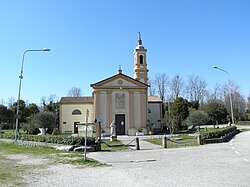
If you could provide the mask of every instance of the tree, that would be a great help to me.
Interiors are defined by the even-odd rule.
[[[157,74],[155,78],[155,84],[156,90],[158,93],[163,102],[165,102],[166,93],[167,93],[168,78],[166,74],[164,73],[160,74]]]
[[[157,74],[155,78],[155,83],[154,81],[156,90],[157,91],[162,101],[163,101],[162,110],[163,118],[165,114],[165,105],[164,107],[165,103],[167,90],[168,80],[168,78],[166,74],[164,73],[160,74]]]
[[[32,116],[37,113],[39,112],[39,110],[38,106],[34,103],[32,103],[28,105],[25,103],[28,103],[23,101],[23,100],[20,100],[19,103],[19,114],[21,118],[19,120],[20,123],[26,123],[30,121],[31,117]],[[17,102],[14,102],[10,109],[11,109],[11,110],[16,116],[17,108]]]
[[[223,101],[224,99],[224,93],[223,89],[221,85],[217,83],[214,87],[212,91],[210,91],[207,95],[207,101],[213,101],[211,100],[216,101]]]
[[[188,106],[188,102],[187,100],[180,97],[181,98],[177,98],[174,102],[170,104],[170,110],[172,125],[174,131],[177,130],[177,131],[183,129],[182,125],[181,127],[183,121],[188,117],[189,113]]]
[[[25,101],[21,100],[19,100],[19,113],[20,117],[19,121],[20,123],[24,123],[27,122],[27,117],[29,117],[28,110],[27,110]],[[12,106],[11,105],[11,109],[15,115],[17,112],[17,102],[14,102]]]
[[[189,115],[186,121],[188,126],[191,126],[192,129],[196,127],[197,126],[204,125],[208,123],[209,121],[209,117],[207,113],[201,110],[195,110],[197,111],[192,111]]]
[[[178,76],[180,75],[177,75],[171,79],[170,84],[170,89],[172,93],[172,98],[175,99],[181,96],[182,94],[182,92],[184,88],[185,83],[184,82],[182,78],[180,77]]]
[[[2,128],[7,129],[11,128],[12,122],[13,124],[14,116],[14,115],[12,111],[5,106],[4,105],[0,105],[0,125],[2,125]]]
[[[5,100],[3,99],[4,98],[0,99],[0,105],[4,105],[5,104]]]
[[[47,98],[48,97],[44,96],[41,98],[41,102],[43,106],[41,107],[41,111],[43,111],[52,112],[56,114],[58,112],[59,104],[58,99],[56,95],[51,95]]]
[[[245,96],[242,96],[239,92],[235,91],[236,92],[232,93],[232,101],[234,105],[233,104],[234,108],[233,106],[234,113],[234,117],[238,120],[240,120],[244,119],[244,114],[246,110],[246,105],[247,105],[245,100],[244,97]]]
[[[50,102],[50,103],[45,105],[43,109],[43,111],[51,112],[56,113],[58,108],[59,108],[59,104],[57,101],[56,103]]]
[[[198,110],[199,108],[199,102],[197,101],[192,101],[188,102],[188,103],[190,111],[191,109],[194,110]]]
[[[240,95],[240,87],[237,83],[230,81],[229,82],[229,83],[224,84],[223,88],[224,98],[224,103],[227,110],[230,115],[231,113],[230,95],[231,93],[232,105],[234,116],[234,118],[241,119],[245,111],[246,107],[246,102],[244,98],[244,95],[243,97],[241,93]]]
[[[78,97],[82,96],[82,92],[80,88],[74,87],[73,87],[69,90],[68,95],[68,96],[73,97]]]
[[[209,103],[205,104],[202,108],[208,115],[210,119],[211,120],[213,125],[216,125],[216,123],[225,123],[227,120],[227,114],[228,116],[227,110],[224,105],[225,104],[215,101],[210,101]]]
[[[247,110],[250,111],[250,92],[249,95],[247,98]]]
[[[3,123],[6,118],[7,112],[7,107],[1,104],[0,107],[0,124]]]
[[[52,129],[54,128],[56,124],[55,123],[55,114],[52,112],[40,112],[36,114],[32,117],[31,123],[32,125],[38,128],[44,128],[44,129],[48,128]]]
[[[26,119],[27,117],[26,121],[30,121],[33,115],[34,115],[39,112],[39,108],[38,107],[35,103],[33,103],[29,104],[26,108],[27,112],[27,116]]]
[[[33,115],[39,112],[39,108],[38,107],[35,103],[32,103],[28,105],[27,108],[29,111],[30,115]]]
[[[15,101],[15,98],[14,97],[10,97],[9,99],[8,97],[8,108],[12,108],[11,107]]]
[[[149,88],[149,94],[148,92],[149,96],[155,96],[156,92],[155,85],[155,81],[151,79],[148,80]]]
[[[186,88],[187,92],[187,95],[190,101],[199,101],[201,107],[204,100],[204,98],[207,94],[207,90],[206,89],[207,85],[206,81],[201,78],[198,76],[190,75],[189,78]]]

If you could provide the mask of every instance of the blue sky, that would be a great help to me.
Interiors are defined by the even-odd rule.
[[[20,69],[23,52],[27,49],[35,49],[50,48],[52,52],[35,52],[26,54],[24,65],[24,76],[21,96],[23,100],[40,104],[41,97],[55,94],[59,97],[66,96],[71,87],[80,87],[84,95],[91,95],[92,90],[89,85],[116,74],[120,64],[125,75],[133,76],[133,51],[137,44],[138,32],[142,33],[143,44],[148,50],[147,56],[149,72],[149,77],[154,78],[157,73],[165,73],[171,78],[177,74],[185,80],[191,75],[198,75],[207,81],[208,87],[212,89],[216,83],[223,84],[227,81],[226,75],[213,69],[212,65],[216,65],[228,71],[231,80],[239,84],[242,92],[246,97],[250,92],[250,78],[249,74],[250,50],[250,0],[146,0],[142,1],[136,0],[125,0],[121,1],[115,0],[74,0],[70,1],[62,0],[45,0],[41,1],[21,0],[0,0],[0,9],[0,98],[6,101],[11,97],[17,98]]]

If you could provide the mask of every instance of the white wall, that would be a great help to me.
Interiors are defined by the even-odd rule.
[[[103,120],[102,127],[107,128],[109,127],[107,119],[107,113],[109,113],[109,111],[107,111],[107,92],[101,92],[97,95],[99,95],[99,117]]]
[[[141,96],[139,92],[134,92],[134,123],[135,123],[134,125],[136,129],[140,128],[142,124],[141,123]]]
[[[148,118],[152,124],[153,122],[154,124],[154,128],[161,129],[162,129],[161,121],[160,121],[162,116],[161,115],[161,103],[148,103],[148,107],[151,112],[152,113],[148,113]]]
[[[63,134],[66,131],[71,131],[73,134],[74,130],[74,122],[86,123],[86,114],[87,108],[89,111],[89,116],[88,120],[89,122],[93,122],[94,120],[94,115],[93,104],[88,103],[86,104],[62,104],[61,107],[60,116],[60,129]],[[72,115],[72,112],[76,109],[80,110],[82,114],[80,115]]]

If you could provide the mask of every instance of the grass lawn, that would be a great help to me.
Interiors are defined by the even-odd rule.
[[[242,126],[247,125],[245,126],[250,126],[250,121],[238,121],[236,124],[236,126]]]
[[[101,145],[101,150],[104,151],[116,151],[129,150],[129,148],[125,146],[118,140],[114,141],[106,140],[102,140],[104,142]]]
[[[46,155],[59,153],[60,152],[52,148],[48,147],[39,147],[41,146],[33,147],[29,147],[13,144],[15,143],[5,143],[1,141],[0,142],[0,152],[10,154],[23,154],[40,155]]]
[[[175,136],[171,138],[169,139],[171,140],[167,140],[167,148],[176,148],[190,146],[198,146],[197,140],[196,136],[191,136],[187,134],[183,134],[181,135]],[[148,139],[144,140],[154,144],[161,145],[162,145],[162,139],[160,138],[154,138],[152,139]]]
[[[0,152],[8,154],[26,154],[36,156],[43,156],[47,158],[54,158],[56,162],[60,162],[64,163],[82,165],[93,166],[97,166],[102,165],[98,162],[90,159],[87,159],[85,162],[83,159],[83,153],[78,152],[60,151],[53,149],[55,148],[40,146],[33,147],[29,147],[13,144],[15,143],[7,143],[0,141]]]

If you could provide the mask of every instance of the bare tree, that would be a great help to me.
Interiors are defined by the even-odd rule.
[[[234,116],[235,117],[238,119],[242,116],[246,109],[246,102],[243,95],[240,92],[240,87],[237,83],[230,81],[229,82],[229,83],[224,84],[223,88],[224,94],[224,103],[226,108],[229,114],[230,112],[231,114],[230,97],[230,93],[231,95],[232,101],[232,105]]]
[[[12,108],[11,107],[15,101],[15,98],[14,97],[10,97],[9,99],[8,97],[8,108]]]
[[[73,97],[79,97],[83,94],[82,93],[81,89],[76,87],[73,87],[69,90],[68,95],[68,96]]]
[[[47,97],[46,96],[42,96],[41,101],[40,99],[41,105],[41,107],[45,106],[47,101]]]
[[[2,97],[0,100],[0,104],[3,105],[5,105],[5,101]]]
[[[180,77],[178,76],[180,75],[175,75],[171,80],[170,85],[170,89],[172,93],[172,98],[175,99],[181,96],[184,88],[185,84],[182,78]]]
[[[149,88],[149,94],[148,92],[149,96],[153,96],[156,95],[155,82],[154,80],[150,79],[148,80]]]
[[[47,101],[51,103],[52,101],[52,103],[57,102],[58,102],[59,99],[58,98],[56,95],[57,94],[52,94],[48,97]]]
[[[222,88],[222,85],[221,85],[217,83],[214,87],[213,90],[209,91],[206,96],[207,96],[207,102],[208,102],[212,101],[223,102],[224,98],[224,92]]]
[[[165,103],[165,99],[167,91],[168,81],[168,76],[164,73],[160,74],[157,74],[155,78],[155,84],[156,90],[158,93],[163,102]]]
[[[247,110],[250,111],[250,92],[249,95],[247,98]]]
[[[234,112],[235,116],[238,120],[241,119],[241,118],[245,112],[246,110],[246,102],[243,96],[243,95],[238,92],[234,92],[232,95],[232,100],[234,101],[232,101],[234,104]]]
[[[44,108],[44,107],[50,103],[56,103],[60,100],[59,99],[55,94],[51,94],[49,97],[43,96],[42,97],[40,101],[41,103],[40,109]]]
[[[206,89],[207,85],[206,81],[198,76],[190,75],[192,76],[189,76],[188,82],[186,87],[187,95],[189,99],[189,100],[194,101],[199,101],[200,105],[201,103],[201,106],[204,100],[205,95],[207,94],[207,90]]]

